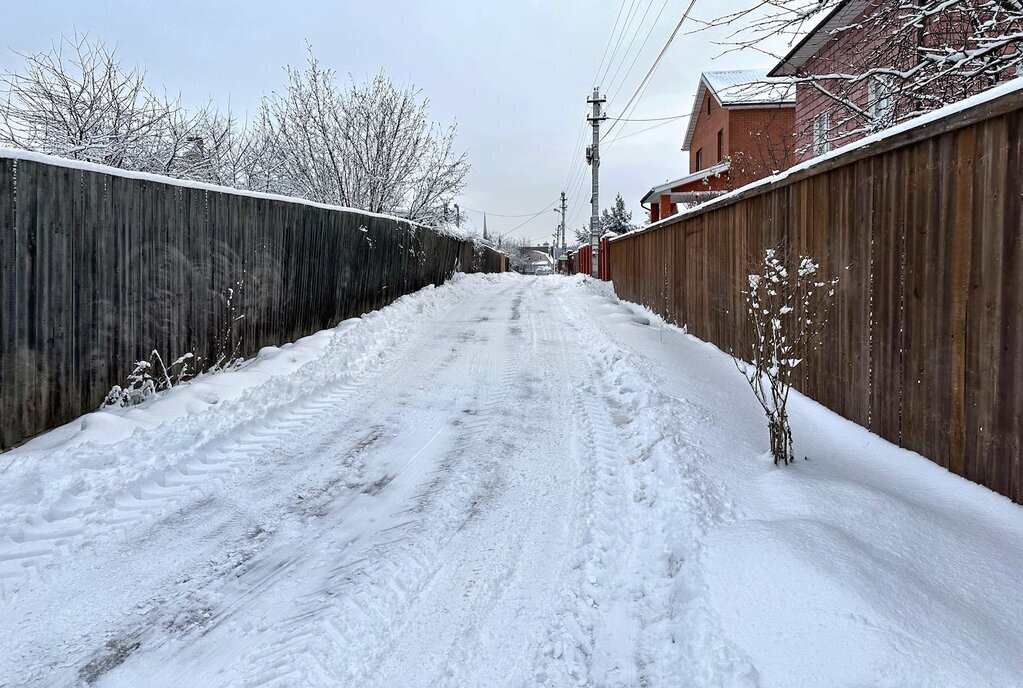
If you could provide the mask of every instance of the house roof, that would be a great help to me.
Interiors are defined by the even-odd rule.
[[[787,79],[769,78],[764,70],[731,70],[725,71],[704,72],[701,77],[691,113],[683,148],[689,151],[699,118],[699,110],[706,93],[710,92],[722,107],[733,108],[780,107],[795,106],[795,86]]]
[[[860,15],[870,2],[870,0],[841,0],[816,26],[812,28],[780,62],[768,73],[768,77],[783,77],[796,75],[805,62],[818,52],[832,38],[836,30],[851,23]]]
[[[726,159],[718,164],[690,174],[681,178],[661,184],[650,189],[646,195],[641,199],[641,203],[645,203],[652,202],[652,199],[659,199],[660,195],[667,192],[676,187],[722,174],[730,169],[730,161]]]

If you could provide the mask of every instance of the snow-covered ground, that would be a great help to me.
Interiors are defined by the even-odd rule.
[[[766,456],[763,417],[729,358],[585,278],[465,276],[288,346],[268,350],[240,371],[202,378],[133,410],[92,414],[0,457],[0,686],[758,686],[783,688],[853,686],[1022,686],[1023,675],[1023,508],[895,447],[800,396],[793,401],[796,450],[808,460],[777,469]]]

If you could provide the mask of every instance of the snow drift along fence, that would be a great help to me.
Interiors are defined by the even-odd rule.
[[[446,280],[457,266],[464,271],[502,271],[503,256],[491,250],[388,217],[129,174],[105,168],[63,166],[59,161],[11,159],[0,152],[0,449],[4,449],[98,407],[113,384],[123,384],[135,361],[147,358],[157,348],[168,364],[186,351],[213,362],[224,347],[221,339],[231,320],[229,348],[247,357],[267,345],[280,345],[383,306],[402,295]]]
[[[745,350],[751,334],[745,326],[738,288],[749,256],[762,256],[763,248],[778,244],[821,259],[826,273],[841,279],[825,346],[804,363],[799,389],[826,406],[897,444],[923,454],[944,467],[1023,503],[1023,194],[1023,88],[1011,88],[1005,95],[979,99],[979,104],[836,155],[779,180],[751,186],[737,194],[610,243],[615,287],[621,297],[646,305],[726,351]]]

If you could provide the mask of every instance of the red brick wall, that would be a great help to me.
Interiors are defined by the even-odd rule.
[[[723,130],[725,134],[724,151],[729,151],[728,133],[730,112],[721,106],[710,93],[706,92],[700,106],[698,117],[689,153],[690,159],[689,171],[694,172],[710,167],[720,162],[717,158],[717,132]],[[701,168],[696,166],[696,151],[702,148],[703,152]],[[709,101],[710,111],[709,116],[707,109]]]
[[[816,116],[825,111],[829,112],[832,138],[864,126],[862,120],[834,99],[820,92],[814,85],[807,83],[797,83],[794,128],[796,140],[796,161],[802,161],[816,156],[813,147],[813,122]],[[884,36],[865,27],[838,33],[801,67],[800,76],[840,73],[844,74],[857,73],[878,65],[866,64],[865,58],[875,53],[875,48],[883,42]],[[852,85],[845,82],[821,82],[828,90],[841,93],[863,108],[867,105],[867,87],[865,83]],[[836,147],[858,139],[860,135],[850,135],[830,145]],[[875,10],[871,5],[850,24],[856,23]]]
[[[838,32],[811,58],[801,67],[799,77],[833,74],[861,74],[870,69],[879,67],[905,70],[918,63],[918,45],[940,46],[944,45],[976,47],[971,42],[975,32],[964,14],[950,10],[938,14],[914,36],[901,29],[903,20],[898,7],[888,7],[880,0],[867,7],[850,25],[860,25],[860,28]],[[815,156],[813,145],[813,121],[817,115],[827,111],[830,116],[832,149],[863,137],[867,121],[855,111],[821,92],[811,84],[799,83],[796,90],[795,126],[797,159],[801,161]],[[947,78],[934,81],[924,92],[920,101],[907,98],[894,99],[895,117],[902,118],[968,97],[1015,75],[982,75],[973,79]],[[866,80],[855,84],[838,80],[822,80],[821,85],[831,92],[852,102],[857,108],[868,109],[870,105]],[[891,31],[882,27],[892,25]]]
[[[689,172],[695,172],[710,167],[720,162],[717,153],[717,138],[719,130],[724,132],[724,155],[732,158],[732,168],[728,179],[713,178],[704,183],[691,184],[680,190],[714,190],[735,188],[785,169],[794,163],[794,111],[792,107],[776,108],[723,108],[708,91],[701,103],[689,153],[690,161]],[[696,166],[696,151],[703,148],[702,166]],[[708,101],[711,108],[708,115]]]
[[[730,183],[732,188],[737,188],[790,167],[794,162],[794,107],[775,107],[769,108],[732,109],[729,114],[729,126],[726,138],[731,156]]]

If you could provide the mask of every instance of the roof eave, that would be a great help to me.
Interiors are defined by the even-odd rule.
[[[730,160],[726,160],[710,167],[689,174],[681,178],[664,183],[651,188],[645,196],[641,199],[641,203],[652,203],[653,199],[660,200],[659,196],[666,191],[670,191],[672,188],[697,181],[707,178],[717,176],[730,170]]]
[[[703,94],[714,94],[714,91],[706,81],[702,73],[697,92],[695,96],[683,145],[682,150],[689,150],[695,131],[698,121],[703,98]],[[717,101],[717,95],[713,96]]]
[[[835,6],[829,14],[803,37],[767,74],[768,77],[779,77],[796,76],[799,70],[808,58],[813,54],[801,56],[802,50],[822,32],[828,30],[830,24],[839,14],[854,4],[861,5],[855,14],[859,14],[864,6],[868,4],[868,0],[844,0]]]

